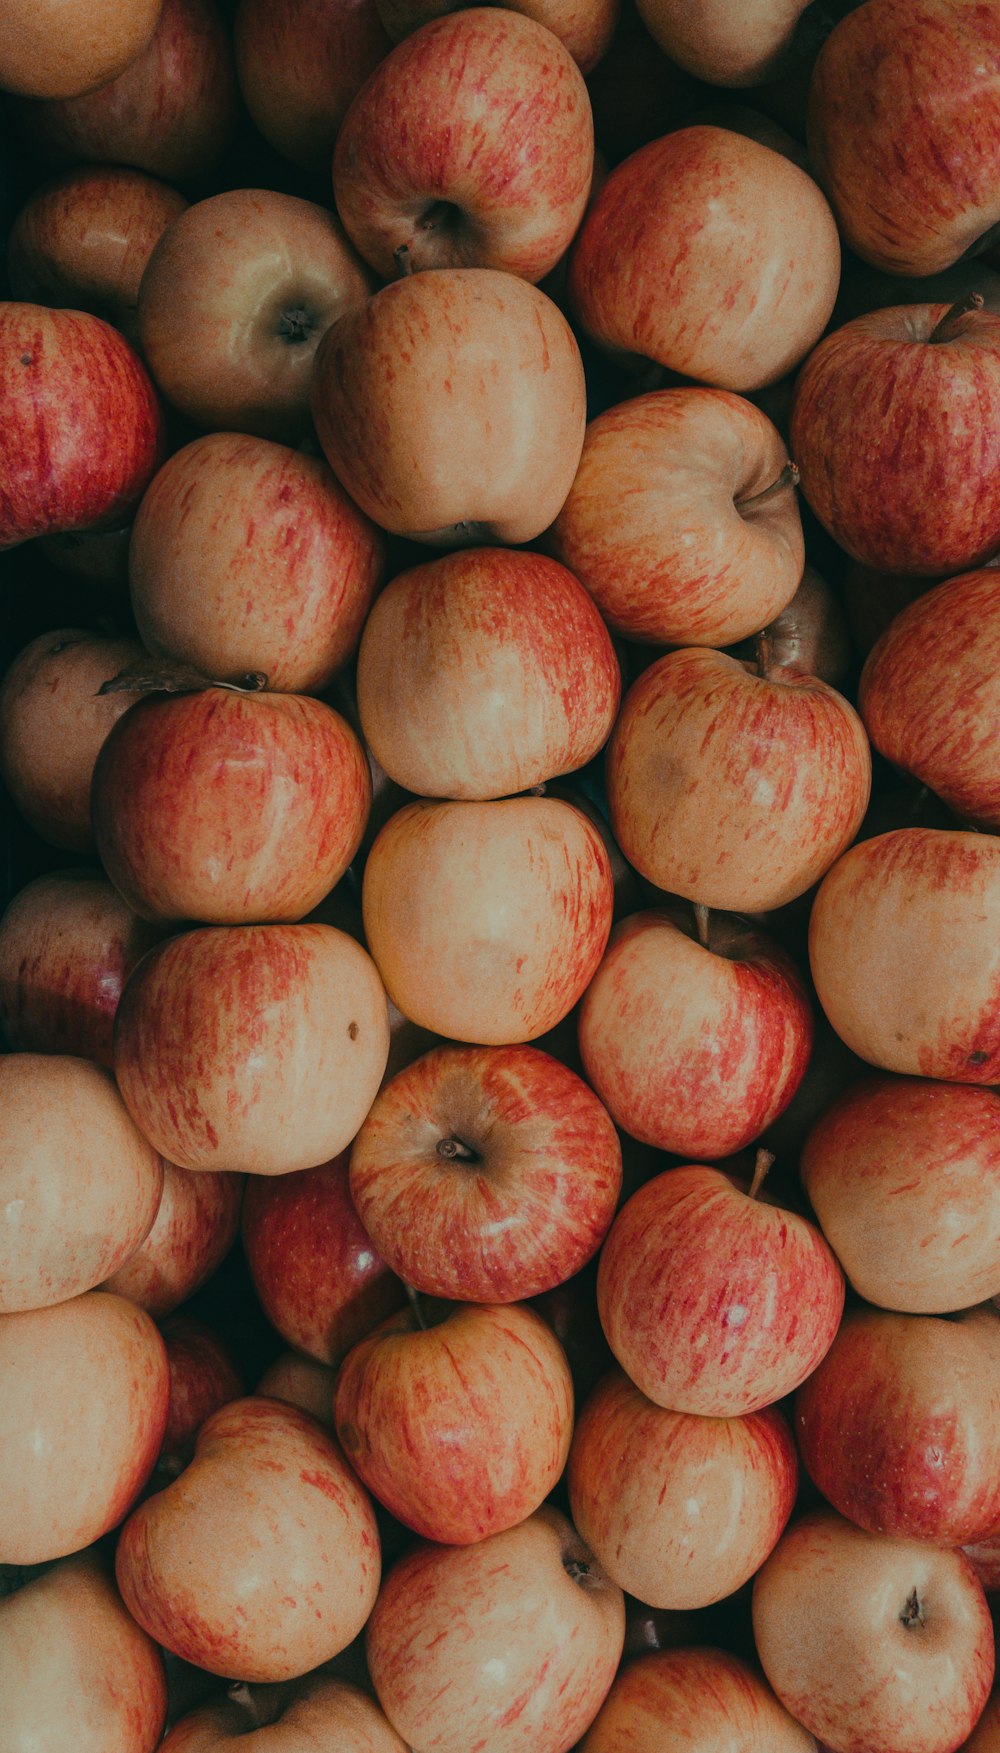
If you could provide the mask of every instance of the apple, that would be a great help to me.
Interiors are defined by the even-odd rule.
[[[617,164],[634,150],[665,134],[684,120],[696,101],[697,87],[654,41],[640,17],[634,0],[622,0],[611,41],[587,79],[594,114],[596,137],[610,164]]]
[[[265,1371],[254,1390],[257,1395],[284,1400],[315,1418],[332,1431],[334,1427],[333,1406],[336,1370],[290,1350],[281,1353]]]
[[[141,1129],[167,1159],[189,1169],[241,1170],[277,1175],[330,1159],[351,1141],[367,1113],[380,1082],[389,1046],[385,993],[373,961],[354,940],[331,926],[297,924],[207,928],[183,933],[150,952],[133,972],[123,992],[115,1024],[115,1069],[124,1101]]]
[[[842,1753],[952,1753],[979,1718],[991,1687],[994,1669],[993,1631],[985,1598],[969,1562],[961,1554],[911,1539],[892,1539],[863,1532],[825,1508],[800,1518],[784,1535],[754,1581],[753,1628],[759,1658],[776,1695],[803,1727]]]
[[[346,1152],[328,1163],[272,1178],[250,1177],[244,1200],[242,1224],[243,1248],[258,1299],[269,1321],[286,1342],[321,1365],[337,1366],[353,1346],[407,1300],[404,1287],[389,1269],[360,1220],[350,1194]]]
[[[634,397],[604,411],[588,424],[578,474],[548,536],[553,551],[589,591],[612,630],[631,640],[670,644],[722,646],[758,632],[790,603],[803,572],[804,544],[788,453],[776,428],[753,404],[726,391],[687,386]]]
[[[536,283],[555,266],[573,239],[587,203],[594,166],[593,118],[584,78],[568,50],[543,24],[509,9],[473,5],[429,20],[386,55],[354,99],[338,134],[333,160],[334,200],[346,230],[362,256],[386,280],[401,270],[472,267],[505,270]]]
[[[860,1307],[847,1312],[831,1347],[797,1395],[794,1421],[800,1456],[813,1481],[836,1509],[869,1532],[903,1536],[955,1547],[984,1538],[1000,1527],[1000,1313],[989,1303],[949,1319]]]
[[[757,0],[739,20],[725,0],[703,0],[694,8],[674,0],[640,0],[639,13],[655,41],[679,66],[713,87],[754,87],[780,74],[793,56],[796,33],[810,0]]]
[[[904,1313],[942,1314],[964,1310],[1000,1292],[1000,1097],[995,1091],[955,1084],[886,1075],[867,1079],[847,1090],[817,1119],[804,1144],[800,1165],[802,1182],[818,1220],[855,1290],[870,1303]]]
[[[118,1524],[148,1477],[159,1451],[168,1411],[169,1378],[164,1344],[150,1316],[126,1299],[98,1289],[50,1307],[0,1315],[0,1376],[5,1384],[0,1416],[0,1560],[26,1566],[78,1552]]]
[[[371,802],[370,772],[363,748],[344,718],[323,703],[304,695],[242,692],[210,687],[194,692],[150,696],[135,703],[113,728],[98,754],[92,781],[91,818],[97,849],[109,878],[136,913],[158,925],[187,920],[229,925],[301,920],[341,878],[358,850]]]
[[[366,300],[371,278],[349,244],[335,215],[305,199],[268,190],[236,189],[199,200],[168,227],[149,258],[139,291],[139,325],[143,351],[152,374],[169,401],[194,424],[214,430],[249,432],[295,446],[307,432],[311,374],[318,341],[337,316]]]
[[[817,58],[809,96],[809,149],[820,180],[828,192],[847,244],[864,260],[899,275],[929,275],[983,246],[1000,215],[997,191],[1000,168],[1000,82],[998,75],[1000,21],[966,0],[871,0],[839,21]]]
[[[361,1219],[382,1254],[405,1281],[429,1295],[470,1302],[509,1303],[548,1290],[572,1277],[597,1251],[612,1221],[621,1187],[621,1147],[604,1105],[574,1072],[540,1049],[525,1045],[461,1047],[449,1044],[430,1050],[401,1071],[380,1091],[354,1142],[350,1162],[351,1191]]]
[[[170,1382],[168,1417],[158,1463],[159,1467],[173,1473],[179,1472],[191,1458],[197,1433],[207,1418],[219,1408],[244,1396],[244,1386],[230,1349],[220,1335],[204,1322],[191,1315],[177,1315],[166,1321],[161,1329],[167,1353]]]
[[[590,73],[613,43],[621,11],[620,0],[520,0],[511,9],[547,28],[565,47],[584,74]],[[454,0],[376,0],[377,12],[393,41],[399,41],[433,18],[458,9]]]
[[[1000,960],[1000,844],[992,836],[940,828],[898,828],[857,844],[836,863],[820,886],[810,916],[808,952],[819,1001],[840,1036],[858,1056],[881,1069],[961,1083],[991,1084],[1000,1081],[1000,1029],[996,1001]]]
[[[722,1650],[695,1647],[649,1651],[621,1669],[595,1721],[579,1746],[579,1753],[620,1753],[626,1745],[631,1753],[663,1753],[668,1732],[675,1753],[761,1753],[816,1753],[813,1737],[790,1717],[757,1672],[733,1654]]]
[[[970,1738],[963,1746],[962,1753],[1000,1753],[1000,1692],[994,1692],[991,1697]]]
[[[71,97],[95,88],[116,77],[143,51],[156,29],[163,0],[93,0],[9,0],[0,19],[0,88],[35,98]]]
[[[662,1172],[640,1187],[622,1207],[605,1242],[599,1261],[597,1295],[601,1322],[615,1358],[637,1387],[659,1407],[711,1417],[736,1417],[776,1402],[811,1375],[834,1341],[843,1310],[844,1280],[838,1263],[819,1230],[798,1214],[756,1196],[768,1156],[764,1153],[749,1191],[719,1169],[690,1164]]]
[[[0,1695],[4,1700],[4,1734],[11,1748],[45,1747],[50,1753],[150,1753],[159,1745],[168,1704],[162,1656],[154,1643],[131,1619],[95,1550],[66,1558],[0,1602]]]
[[[372,1610],[380,1582],[379,1540],[371,1504],[331,1437],[316,1421],[283,1402],[252,1397],[225,1404],[201,1426],[192,1463],[171,1484],[136,1508],[120,1532],[115,1572],[125,1604],[141,1626],[173,1653],[225,1677],[274,1682],[302,1676],[337,1654],[358,1634]]]
[[[0,510],[0,550],[42,535],[109,526],[127,521],[161,460],[164,442],[162,418],[156,394],[141,360],[119,332],[99,318],[76,310],[49,310],[38,304],[13,302],[0,305],[0,389],[5,411],[0,447],[0,475],[5,485]]]
[[[827,326],[839,284],[840,250],[834,217],[817,184],[799,167],[769,147],[723,128],[702,125],[682,128],[646,144],[613,170],[594,202],[574,243],[569,276],[570,301],[586,334],[601,346],[643,356],[673,370],[724,389],[745,392],[780,380],[807,355]]]
[[[641,1142],[690,1158],[717,1158],[739,1150],[756,1139],[789,1104],[805,1073],[813,1043],[812,1009],[802,979],[789,957],[763,931],[732,915],[709,915],[699,942],[692,910],[669,902],[664,908],[637,912],[615,926],[603,959],[581,1000],[578,1016],[579,1046],[587,1078],[619,1126]]]
[[[491,799],[525,790],[582,767],[602,749],[614,723],[622,693],[618,664],[607,628],[585,591],[562,565],[540,554],[504,549],[474,548],[435,559],[398,574],[376,600],[365,624],[358,656],[357,700],[366,743],[386,774],[419,797]]]
[[[347,1680],[320,1671],[285,1685],[247,1687],[243,1682],[230,1687],[227,1699],[205,1703],[175,1724],[163,1742],[160,1753],[220,1753],[231,1744],[251,1743],[255,1753],[288,1753],[292,1745],[322,1747],[324,1753],[408,1753],[402,1741],[369,1695]]]
[[[652,884],[710,908],[768,912],[804,894],[848,847],[858,832],[870,795],[872,760],[861,719],[844,697],[819,680],[779,669],[771,674],[764,649],[755,675],[723,652],[688,647],[663,656],[642,673],[627,693],[607,750],[607,792],[612,828],[626,857]]]
[[[514,275],[483,268],[439,269],[407,276],[332,322],[316,354],[311,405],[321,446],[336,475],[363,510],[386,530],[441,547],[480,546],[486,541],[515,545],[533,540],[552,522],[569,491],[580,457],[586,421],[584,372],[577,343],[566,319],[546,294]]]
[[[996,1530],[981,1541],[965,1544],[961,1549],[971,1562],[983,1588],[987,1595],[993,1595],[1000,1591],[1000,1530]]]
[[[354,651],[381,577],[384,546],[379,532],[352,503],[322,460],[251,435],[213,432],[183,447],[161,468],[147,490],[134,523],[128,561],[130,597],[141,639],[150,652],[190,664],[213,679],[234,680],[250,672],[264,672],[269,689],[307,694],[322,691]]]
[[[169,1162],[163,1162],[163,1192],[152,1228],[142,1243],[106,1282],[105,1287],[136,1302],[160,1322],[190,1297],[210,1278],[230,1251],[238,1234],[245,1176],[204,1170],[194,1173]]]
[[[102,875],[85,869],[64,869],[34,878],[13,896],[0,920],[0,1028],[10,1050],[52,1054],[67,1053],[113,1066],[112,1036],[114,1015],[124,981],[143,954],[159,940],[159,932],[136,916]]]
[[[239,0],[234,21],[234,45],[240,90],[249,113],[262,135],[281,155],[308,170],[328,174],[337,133],[353,97],[392,46],[373,0]]]
[[[840,595],[813,566],[806,562],[796,591],[785,607],[756,636],[767,652],[767,673],[811,676],[840,689],[852,668],[851,639]],[[753,642],[747,640],[730,647],[730,655],[753,662]]]
[[[375,1689],[386,1715],[408,1744],[435,1753],[466,1753],[475,1744],[495,1753],[567,1753],[592,1720],[612,1683],[622,1648],[625,1621],[623,1596],[564,1517],[548,1504],[520,1524],[465,1548],[419,1543],[388,1574],[366,1630],[368,1663]]]
[[[949,268],[925,276],[905,277],[872,267],[855,258],[846,260],[833,323],[838,326],[856,316],[903,303],[952,305],[976,293],[982,295],[986,310],[1000,311],[1000,274],[980,257],[961,258]]]

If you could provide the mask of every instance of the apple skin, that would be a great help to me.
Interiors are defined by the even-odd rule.
[[[352,503],[322,460],[247,434],[211,433],[178,450],[153,478],[135,520],[128,561],[130,597],[141,639],[150,652],[188,663],[215,679],[232,680],[256,671],[264,672],[270,690],[318,694],[353,653],[381,577],[385,548],[379,531]]]
[[[588,590],[612,630],[631,640],[654,643],[723,646],[760,631],[789,603],[803,574],[804,544],[796,497],[791,485],[756,508],[738,505],[774,484],[789,458],[777,429],[753,404],[726,391],[685,387],[635,397],[606,410],[588,424],[577,477],[547,539],[552,551]]]
[[[1000,1753],[1000,1693],[994,1691],[968,1742],[963,1743],[961,1753]]]
[[[549,1290],[573,1276],[597,1251],[611,1223],[621,1188],[621,1150],[615,1127],[600,1100],[574,1072],[543,1051],[526,1045],[471,1047],[444,1045],[422,1055],[381,1089],[351,1148],[350,1182],[359,1216],[384,1256],[405,1281],[429,1295],[471,1302],[508,1303]]]
[[[10,0],[0,21],[0,89],[35,98],[71,97],[100,86],[117,76],[144,50],[157,26],[163,0],[131,0],[125,7],[117,0],[76,0],[75,4],[60,0]]]
[[[800,1168],[802,1182],[816,1217],[855,1290],[870,1303],[902,1313],[942,1314],[967,1309],[1000,1292],[1000,1097],[994,1090],[888,1075],[864,1080],[840,1096],[815,1122],[803,1146]]]
[[[333,158],[334,200],[346,230],[360,253],[385,281],[398,273],[402,249],[411,269],[475,267],[504,270],[536,283],[557,264],[574,237],[586,206],[594,167],[593,117],[584,78],[569,52],[543,24],[507,8],[474,5],[429,20],[388,53],[354,99],[338,135]]]
[[[758,142],[713,125],[681,128],[643,146],[612,171],[585,219],[572,249],[569,278],[570,301],[584,332],[601,346],[647,357],[672,370],[722,388],[743,393],[778,381],[802,360],[822,335],[834,305],[839,281],[840,251],[834,218],[818,186],[796,164]]]
[[[671,1735],[671,1753],[754,1753],[815,1753],[816,1743],[811,1735],[791,1718],[759,1675],[736,1656],[721,1650],[696,1647],[650,1651],[622,1667],[594,1723],[579,1745],[579,1753],[644,1753],[663,1753],[665,1731]]]
[[[139,1246],[153,1224],[162,1193],[163,1161],[131,1121],[109,1070],[75,1057],[28,1053],[0,1054],[0,1314],[43,1308],[69,1300],[97,1286]]]
[[[417,796],[490,800],[522,791],[585,766],[603,748],[617,715],[622,690],[618,662],[602,617],[574,576],[556,561],[532,552],[478,548],[444,556],[398,574],[375,601],[362,633],[357,672],[358,707],[367,745],[389,777]]]
[[[404,1744],[371,1697],[349,1681],[319,1671],[296,1682],[274,1687],[234,1688],[227,1699],[205,1703],[174,1725],[162,1744],[161,1753],[219,1753],[232,1745],[252,1745],[255,1753],[291,1753],[294,1746],[322,1748],[324,1753],[408,1753]]]
[[[174,1654],[227,1678],[267,1682],[299,1677],[340,1652],[359,1633],[374,1605],[380,1578],[379,1538],[371,1504],[331,1437],[316,1421],[283,1402],[251,1397],[222,1406],[200,1428],[193,1461],[176,1480],[134,1510],[119,1536],[115,1571],[124,1601],[139,1624]]]
[[[330,1159],[353,1139],[377,1091],[388,1053],[389,1033],[385,993],[372,960],[354,940],[331,926],[303,925],[208,928],[184,933],[147,954],[125,986],[115,1023],[115,1064],[120,1090],[139,1127],[168,1160],[188,1169],[243,1170],[260,1174],[281,1174]]]
[[[605,956],[583,996],[578,1013],[578,1037],[585,1074],[618,1125],[638,1141],[693,1159],[725,1157],[757,1139],[792,1100],[809,1063],[813,1040],[812,1008],[801,977],[790,958],[762,931],[730,916],[716,915],[709,920],[707,947],[697,941],[689,909],[677,906],[635,913],[615,926]]]
[[[242,1228],[244,1252],[258,1298],[269,1321],[287,1343],[322,1365],[337,1366],[356,1343],[406,1302],[405,1288],[385,1264],[358,1216],[349,1188],[347,1152],[329,1162],[272,1179],[251,1177],[244,1198]]]
[[[616,1359],[638,1388],[658,1406],[713,1417],[734,1417],[759,1410],[791,1392],[813,1372],[834,1341],[843,1310],[844,1282],[838,1262],[817,1228],[797,1214],[748,1195],[739,1184],[717,1169],[692,1165],[667,1170],[641,1186],[622,1207],[605,1242],[599,1261],[597,1295],[601,1323]]]
[[[831,1347],[796,1397],[794,1423],[801,1459],[814,1482],[838,1511],[869,1532],[902,1536],[953,1547],[977,1541],[1000,1527],[1000,1314],[990,1303],[949,1320],[862,1307],[847,1312]]]
[[[610,862],[602,837],[582,813],[555,798],[529,796],[483,802],[416,802],[398,811],[381,830],[369,853],[363,877],[362,900],[366,937],[390,998],[411,1021],[455,1041],[497,1045],[524,1042],[545,1033],[566,1015],[590,983],[612,928],[613,890]]]
[[[716,1419],[675,1412],[653,1405],[619,1369],[600,1382],[578,1415],[567,1469],[572,1522],[613,1579],[632,1596],[651,1606],[678,1610],[703,1608],[735,1592],[755,1573],[781,1535],[794,1506],[799,1469],[792,1435],[782,1414],[771,1407],[742,1418]]]
[[[263,1374],[254,1391],[257,1395],[286,1401],[315,1418],[332,1432],[334,1428],[333,1406],[336,1370],[290,1350],[280,1354]]]
[[[127,521],[161,460],[164,446],[164,427],[156,393],[141,360],[117,330],[99,318],[76,310],[50,310],[36,304],[13,301],[0,305],[0,391],[5,411],[0,447],[0,550],[42,535],[110,526]]]
[[[272,693],[249,694],[209,687],[199,692],[151,696],[135,703],[105,740],[94,767],[90,813],[98,852],[109,878],[135,912],[159,925],[185,920],[232,926],[301,919],[337,884],[358,850],[371,805],[370,769],[361,744],[345,720],[328,706],[307,696]]]
[[[991,1687],[994,1669],[993,1629],[986,1602],[971,1565],[961,1554],[919,1542],[867,1534],[825,1508],[800,1518],[785,1534],[754,1580],[753,1627],[759,1659],[779,1699],[804,1727],[840,1753],[952,1753],[979,1718]]]
[[[810,0],[778,0],[774,3],[756,6],[739,19],[725,0],[703,0],[693,8],[676,0],[640,0],[639,13],[652,37],[672,60],[699,79],[715,87],[738,88],[759,85],[778,75],[792,54],[796,27]]]
[[[366,1631],[367,1664],[381,1705],[406,1742],[426,1753],[467,1753],[471,1745],[489,1746],[490,1753],[567,1753],[591,1721],[611,1684],[623,1646],[625,1618],[623,1597],[562,1514],[547,1505],[517,1526],[465,1548],[418,1544],[388,1574]]]
[[[88,870],[66,869],[35,878],[13,896],[0,921],[0,1028],[9,1050],[74,1055],[113,1067],[113,1020],[124,981],[143,954],[157,943],[160,934],[146,922],[139,920],[103,876]]]
[[[518,4],[509,8],[545,27],[565,46],[583,74],[591,72],[607,51],[614,39],[621,11],[620,0],[518,0]],[[377,11],[392,40],[398,42],[433,18],[460,9],[455,0],[376,0]]]
[[[1000,577],[994,567],[961,575],[929,590],[893,619],[867,658],[859,685],[859,709],[873,744],[888,760],[930,788],[962,819],[993,832],[1000,831],[1000,784],[991,757],[991,730],[1000,717]]]
[[[431,269],[381,288],[368,302],[332,322],[318,349],[313,375],[312,411],[320,444],[336,475],[366,514],[388,531],[441,547],[476,546],[491,540],[511,546],[534,540],[553,521],[570,488],[579,461],[586,422],[586,387],[578,344],[566,319],[546,294],[517,277],[493,269]]]
[[[328,174],[337,133],[354,96],[392,47],[373,0],[239,0],[234,22],[236,66],[242,97],[260,133],[281,155],[307,170]]]
[[[5,1564],[30,1565],[78,1552],[118,1524],[148,1477],[160,1448],[168,1410],[169,1380],[165,1344],[148,1314],[125,1299],[98,1289],[52,1307],[0,1316],[0,1368],[5,1386],[0,1421],[0,1553]]]
[[[1000,1023],[997,1010],[1000,972],[1000,845],[992,836],[939,828],[900,828],[862,842],[848,851],[826,875],[813,904],[809,927],[809,956],[818,997],[833,1027],[854,1052],[879,1069],[949,1081],[988,1085],[1000,1081]]]
[[[222,1406],[243,1397],[244,1386],[229,1348],[219,1334],[205,1323],[190,1315],[179,1315],[167,1320],[161,1329],[167,1353],[170,1381],[168,1417],[158,1463],[176,1473],[190,1460],[198,1431],[209,1416]]]
[[[548,1324],[526,1305],[450,1304],[424,1331],[409,1307],[388,1320],[350,1351],[339,1370],[335,1402],[336,1435],[364,1484],[402,1523],[423,1538],[454,1546],[468,1545],[520,1523],[540,1506],[563,1474],[573,1431],[574,1390],[566,1355]]]
[[[929,275],[944,269],[969,252],[1000,217],[997,191],[1000,174],[1000,20],[966,0],[875,0],[842,18],[820,51],[811,83],[808,114],[809,152],[833,205],[846,243],[865,260],[897,275]],[[959,152],[954,145],[959,136],[966,142]]]
[[[238,1234],[245,1176],[204,1170],[194,1173],[169,1162],[163,1162],[163,1192],[154,1223],[144,1240],[104,1285],[146,1309],[158,1322],[164,1319],[206,1282],[230,1251]]]
[[[50,1753],[146,1753],[159,1745],[167,1710],[167,1693],[162,1656],[153,1641],[133,1622],[95,1550],[91,1550],[65,1559],[0,1602],[0,1693],[4,1700],[4,1733],[11,1748],[44,1748]]]
[[[612,828],[627,860],[655,886],[713,908],[747,912],[771,911],[806,893],[857,836],[871,793],[871,757],[863,724],[846,699],[822,682],[783,671],[755,676],[723,652],[689,647],[658,659],[629,687],[607,749],[606,782]]]

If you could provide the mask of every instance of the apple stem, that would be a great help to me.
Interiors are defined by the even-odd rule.
[[[930,344],[946,342],[954,338],[961,318],[983,307],[984,301],[983,295],[977,292],[972,292],[963,299],[953,304],[939,321],[928,338]]]
[[[699,943],[706,949],[710,947],[710,909],[705,904],[692,902]]]
[[[760,679],[768,679],[773,653],[772,639],[769,631],[766,627],[755,636],[754,646],[757,674]]]
[[[754,1200],[758,1195],[766,1177],[775,1160],[774,1154],[763,1148],[758,1148],[756,1155],[755,1168],[749,1192],[749,1197]]]
[[[422,1303],[420,1294],[414,1286],[404,1280],[408,1299],[416,1321],[419,1328],[424,1332],[429,1328]]]
[[[908,1629],[924,1626],[925,1620],[921,1603],[916,1587],[910,1594],[899,1617],[902,1624]]]
[[[227,1691],[228,1698],[233,1703],[246,1715],[253,1729],[258,1729],[263,1726],[261,1716],[255,1699],[247,1683],[240,1681],[231,1684]]]
[[[800,472],[796,464],[789,459],[785,464],[777,477],[765,488],[753,495],[733,500],[736,508],[741,512],[759,507],[788,487],[797,487],[800,481]]]
[[[564,1563],[564,1568],[569,1578],[574,1581],[579,1581],[590,1575],[590,1567],[582,1559],[566,1559]]]
[[[480,1155],[477,1151],[462,1140],[453,1135],[439,1140],[436,1147],[437,1154],[443,1159],[471,1163],[477,1163],[481,1161]]]
[[[409,243],[403,243],[394,250],[393,255],[398,277],[406,277],[413,274],[414,268]]]

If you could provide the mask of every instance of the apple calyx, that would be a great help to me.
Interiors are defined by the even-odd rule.
[[[143,660],[129,666],[104,682],[96,692],[101,696],[124,692],[133,692],[143,697],[156,693],[169,693],[174,694],[205,691],[214,688],[241,693],[257,693],[267,689],[268,677],[264,672],[245,672],[235,681],[217,679],[205,675],[193,666],[184,663],[165,660],[160,668],[150,668]]]
[[[743,515],[762,506],[787,488],[797,488],[801,478],[799,469],[793,461],[789,460],[785,464],[776,478],[766,487],[752,495],[734,499],[735,508]]]
[[[580,1558],[569,1558],[564,1560],[564,1568],[568,1577],[573,1581],[581,1581],[590,1576],[590,1566]]]
[[[282,311],[277,326],[277,335],[290,346],[300,345],[310,340],[317,326],[315,318],[303,305],[297,305]]]
[[[910,1593],[899,1616],[900,1621],[907,1629],[920,1628],[926,1624],[922,1604],[915,1586]]]
[[[983,294],[972,292],[962,299],[953,303],[935,326],[928,338],[928,344],[945,343],[955,338],[961,321],[966,316],[983,308],[984,302]]]
[[[761,1146],[756,1153],[754,1172],[748,1194],[749,1199],[757,1199],[766,1177],[775,1160],[774,1154]]]

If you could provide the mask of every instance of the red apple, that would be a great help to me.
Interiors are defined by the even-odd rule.
[[[969,1740],[963,1744],[961,1753],[1000,1753],[1000,1692],[993,1692],[986,1708]]]
[[[283,1400],[309,1414],[332,1431],[334,1427],[333,1406],[336,1370],[290,1350],[280,1354],[263,1374],[255,1389],[257,1395]]]
[[[145,47],[157,26],[162,0],[86,0],[9,0],[0,19],[0,88],[38,98],[74,96],[97,87],[116,77]]]
[[[283,1402],[249,1397],[222,1407],[200,1429],[193,1462],[170,1485],[135,1509],[119,1536],[115,1570],[125,1603],[139,1624],[175,1654],[226,1677],[276,1682],[305,1674],[344,1649],[366,1622],[378,1592],[380,1563],[378,1535],[371,1504],[330,1436],[316,1421]]]
[[[126,984],[115,1023],[116,1072],[123,1097],[138,1124],[164,1156],[186,1168],[244,1170],[262,1174],[281,1174],[329,1159],[353,1139],[378,1088],[389,1047],[385,993],[371,957],[345,933],[319,924],[196,929],[174,938],[147,955]]]
[[[793,56],[795,32],[810,0],[777,0],[753,6],[742,18],[736,15],[726,0],[705,0],[694,9],[675,0],[640,0],[639,13],[654,39],[673,60],[700,80],[721,88],[756,86],[778,75]]]
[[[658,1406],[713,1417],[731,1417],[758,1410],[783,1397],[811,1375],[833,1342],[843,1310],[844,1280],[834,1255],[816,1227],[797,1214],[754,1196],[720,1170],[693,1165],[667,1170],[646,1183],[622,1206],[601,1252],[597,1289],[600,1318],[613,1353],[637,1387]]]
[[[238,1233],[245,1176],[201,1170],[195,1174],[166,1161],[163,1166],[163,1193],[154,1223],[146,1238],[109,1279],[104,1287],[139,1303],[159,1322],[192,1295],[216,1270],[231,1249]]]
[[[234,22],[236,64],[242,97],[259,131],[280,154],[309,170],[328,174],[336,136],[353,96],[392,47],[373,0],[239,0]]]
[[[221,1753],[232,1744],[251,1744],[255,1753],[291,1753],[291,1748],[312,1745],[326,1753],[408,1753],[404,1745],[374,1701],[358,1687],[328,1673],[316,1672],[297,1682],[267,1687],[234,1684],[225,1700],[206,1703],[175,1724],[163,1742],[161,1753]]]
[[[759,1674],[729,1652],[705,1648],[681,1648],[647,1652],[621,1669],[600,1712],[579,1747],[579,1753],[624,1753],[663,1753],[668,1743],[673,1753],[755,1753],[815,1753],[815,1740],[789,1716]]]
[[[511,9],[547,28],[565,46],[583,73],[589,73],[603,57],[614,39],[620,12],[620,0],[519,0]],[[393,41],[399,41],[433,18],[457,9],[454,0],[376,0],[378,14]]]
[[[167,1321],[161,1329],[167,1353],[170,1381],[168,1417],[160,1452],[159,1464],[177,1472],[190,1460],[198,1432],[208,1417],[221,1407],[243,1396],[244,1387],[230,1349],[221,1336],[205,1323],[190,1315],[178,1315]]]

